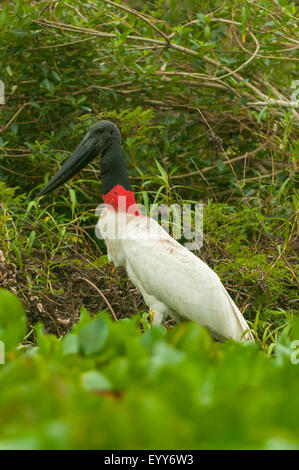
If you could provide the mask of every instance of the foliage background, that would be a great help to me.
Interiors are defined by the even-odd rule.
[[[2,1],[0,8],[0,79],[5,83],[5,104],[0,106],[0,206],[0,284],[20,297],[26,310],[27,333],[22,307],[3,302],[0,332],[9,344],[7,364],[0,369],[2,415],[8,424],[1,429],[3,447],[49,448],[64,447],[156,448],[289,447],[298,445],[298,404],[294,393],[298,383],[296,366],[290,363],[291,341],[299,338],[295,325],[297,296],[296,269],[298,263],[296,169],[298,150],[298,131],[296,7],[289,1],[201,1],[113,2],[109,0],[61,1]],[[144,341],[137,328],[146,329],[144,303],[121,270],[114,272],[106,257],[105,247],[94,238],[95,208],[99,202],[101,186],[96,161],[63,188],[39,201],[35,196],[74,148],[91,123],[103,117],[113,120],[121,127],[127,163],[138,201],[144,204],[201,201],[204,205],[204,246],[199,254],[219,275],[255,332],[258,346],[214,344],[197,325],[155,330]],[[78,321],[82,304],[93,314],[105,308],[120,318],[134,316],[130,323],[104,320],[110,333],[100,348],[86,354],[83,346],[73,346],[71,360],[61,344],[77,344],[72,332],[62,339]],[[102,415],[117,420],[105,436],[95,433],[93,442],[79,434],[81,419],[107,425]],[[45,387],[52,408],[37,399],[39,387]],[[176,334],[197,339],[189,346],[174,339]],[[46,332],[55,334],[60,340],[43,335],[39,322],[43,323]],[[6,315],[15,308],[16,312],[12,326]],[[162,372],[152,372],[152,362],[160,364]],[[93,392],[108,388],[113,397]],[[141,417],[148,416],[148,425],[140,429]],[[183,393],[174,396],[179,387],[186,391],[187,401]],[[123,431],[129,422],[131,431],[126,437]],[[126,399],[119,398],[119,390],[125,391]],[[139,353],[134,356],[130,340]],[[102,375],[84,375],[90,370]],[[85,405],[74,415],[79,403]],[[221,396],[210,391],[220,389]],[[269,394],[275,382],[275,393]]]

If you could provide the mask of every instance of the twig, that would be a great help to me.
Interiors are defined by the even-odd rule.
[[[255,50],[249,58],[243,63],[240,66],[226,74],[219,77],[216,77],[220,80],[228,77],[239,71],[249,64],[251,61],[255,59],[255,58],[258,54],[260,47],[260,45],[257,39],[254,34],[250,31],[249,33],[254,40],[256,45],[256,49]]]
[[[17,176],[19,176],[23,178],[26,177],[24,178],[36,179],[40,179],[40,176],[26,175],[23,173],[19,173],[15,171],[1,165],[0,164],[0,168],[8,172]]]
[[[278,100],[273,99],[269,99],[266,101],[262,101],[248,102],[247,101],[246,106],[279,106],[295,108],[299,108],[299,104],[298,101],[293,101],[295,102],[290,101]]]
[[[233,166],[226,152],[223,147],[222,142],[221,145],[221,149],[225,156],[226,156],[228,163],[230,166],[234,176],[237,182],[241,193],[247,205],[249,206],[249,204],[247,200],[241,185],[239,181]],[[208,127],[212,133],[214,133],[213,130],[200,109],[201,108],[197,108],[197,110]]]
[[[79,16],[83,19],[86,20],[86,19],[81,13],[79,10],[79,9],[72,5],[67,3],[64,4],[66,5],[70,8],[74,10],[78,15]]]
[[[6,131],[7,129],[13,122],[21,112],[24,108],[25,106],[29,104],[30,103],[23,103],[21,106],[9,121],[8,123],[1,127],[3,128],[0,129],[0,133],[2,133]]]
[[[230,161],[231,162],[235,162],[246,158],[246,160],[249,156],[253,156],[265,147],[265,143],[260,146],[254,150],[250,152],[246,152],[246,153],[240,156],[236,157],[233,158],[228,161],[223,161],[223,165],[228,165]],[[180,175],[175,175],[169,177],[172,179],[178,179],[197,175],[199,171],[195,171],[193,172],[192,172]],[[212,170],[216,168],[216,164],[212,166],[206,167],[200,170],[203,174],[204,173]]]
[[[257,181],[264,178],[268,178],[273,177],[273,176],[281,173],[285,171],[284,169],[280,170],[277,170],[277,171],[266,174],[260,175],[256,177],[254,177],[248,178],[243,181],[245,183],[249,181]]]
[[[106,303],[111,313],[111,314],[115,321],[119,320],[118,319],[111,305],[106,297],[101,291],[94,283],[87,279],[83,277],[81,277],[77,279],[80,279],[85,281],[89,284],[100,294]]]
[[[191,160],[194,165],[197,169],[198,172],[202,178],[207,184],[211,191],[216,201],[218,202],[218,199],[212,187],[209,182],[205,177],[202,172],[198,167],[194,161],[192,157]]]
[[[166,40],[169,45],[170,41],[170,40],[168,36],[155,25],[152,22],[149,18],[149,17],[144,15],[144,14],[139,12],[134,9],[133,9],[121,4],[118,4],[110,0],[100,0],[107,4],[109,4],[115,7],[123,10],[129,13],[130,13],[144,21]],[[93,4],[92,7],[98,11],[100,10]]]
[[[33,22],[46,26],[59,29],[63,29],[74,32],[93,35],[94,36],[112,38],[118,38],[118,34],[92,30],[87,28],[79,27],[63,23],[50,21],[44,19],[42,20],[33,20]],[[166,47],[168,45],[163,41],[155,39],[142,37],[140,36],[128,35],[126,39],[130,39],[144,42],[148,42]],[[193,51],[196,55],[198,54],[194,51]]]
[[[65,47],[76,44],[94,40],[97,39],[97,36],[86,38],[65,43],[61,43],[45,46],[41,46],[34,48],[29,48],[28,50],[32,51],[33,50],[48,49],[60,47]]]

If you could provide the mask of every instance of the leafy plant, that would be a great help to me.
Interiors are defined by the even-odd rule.
[[[40,325],[35,326],[36,346],[26,343],[7,358],[7,364],[0,366],[0,413],[1,417],[0,448],[67,449],[109,448],[128,449],[142,448],[151,449],[255,448],[260,449],[271,448],[298,449],[298,405],[297,394],[299,377],[296,365],[291,363],[292,344],[283,331],[279,338],[274,357],[270,360],[253,344],[241,344],[229,341],[224,344],[215,343],[204,328],[196,324],[182,324],[168,331],[162,327],[153,327],[142,334],[140,330],[140,316],[113,322],[104,311],[93,318],[83,308],[80,320],[69,334],[60,340],[52,335],[46,335]],[[14,298],[10,305],[18,315],[24,317],[18,299]],[[3,290],[0,294],[1,306],[13,295]],[[288,383],[288,395],[284,393]]]

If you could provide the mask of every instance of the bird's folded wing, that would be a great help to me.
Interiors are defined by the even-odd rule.
[[[186,319],[197,321],[209,327],[223,336],[241,339],[242,335],[248,326],[241,313],[223,286],[218,276],[209,266],[165,232],[154,220],[147,218],[135,218],[128,221],[126,237],[122,240],[122,250],[128,263],[146,292],[163,302]],[[150,236],[144,232],[149,225],[151,230]],[[246,339],[252,339],[248,333]]]

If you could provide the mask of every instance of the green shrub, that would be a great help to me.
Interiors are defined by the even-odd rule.
[[[283,333],[279,339],[275,355],[270,359],[254,344],[243,344],[228,341],[224,344],[215,343],[203,327],[192,323],[182,324],[168,331],[162,327],[153,327],[142,334],[139,327],[140,316],[113,322],[106,313],[100,313],[93,319],[83,308],[80,320],[69,334],[62,339],[44,333],[41,325],[36,326],[37,346],[26,344],[15,349],[14,354],[7,357],[7,363],[0,366],[0,413],[1,419],[0,448],[67,449],[230,449],[255,448],[259,449],[280,448],[286,449],[299,448],[298,366],[291,362],[292,344]],[[0,295],[1,306],[5,302],[7,293],[3,290]],[[298,321],[293,332],[299,332]]]

